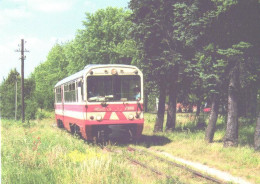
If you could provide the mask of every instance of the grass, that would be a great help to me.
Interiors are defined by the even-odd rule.
[[[239,147],[224,148],[222,140],[225,134],[225,124],[222,116],[217,123],[217,130],[214,137],[214,142],[210,144],[204,141],[205,132],[205,128],[196,129],[194,118],[189,114],[178,114],[177,119],[176,131],[172,133],[166,132],[155,134],[158,136],[163,137],[168,139],[165,143],[159,143],[155,142],[141,145],[149,148],[164,151],[176,156],[189,160],[205,164],[230,173],[236,176],[241,177],[254,183],[260,183],[260,153],[253,150],[253,139],[255,124],[251,124],[245,119],[239,119]],[[152,114],[146,114],[146,125],[143,133],[151,136],[156,115]]]
[[[53,119],[45,119],[45,120],[31,123],[30,127],[20,124],[22,123],[8,120],[2,120],[1,125],[1,133],[2,139],[1,143],[2,183],[33,183],[37,184],[42,183],[109,183],[137,183],[131,175],[131,172],[125,168],[127,164],[121,159],[107,154],[103,154],[102,150],[94,146],[85,143],[84,141],[73,136],[64,130],[60,130],[53,126]]]
[[[55,125],[53,114],[49,113],[43,116],[50,118],[35,121],[31,121],[24,124],[10,120],[2,120],[1,125],[1,141],[2,183],[90,183],[129,183],[133,184],[138,183],[201,183],[187,174],[177,170],[172,172],[174,181],[169,181],[163,177],[159,177],[123,159],[124,153],[120,156],[110,153],[105,152],[89,143],[72,135],[66,131],[58,129]],[[143,136],[137,146],[140,147],[164,151],[176,156],[193,161],[202,163],[230,173],[236,176],[242,177],[254,183],[260,183],[260,153],[255,152],[252,146],[253,142],[254,125],[249,123],[244,119],[240,119],[240,123],[239,146],[235,148],[223,148],[222,139],[225,133],[225,125],[224,120],[220,118],[217,124],[217,129],[213,143],[209,144],[204,142],[204,136],[205,132],[204,128],[196,128],[192,114],[177,114],[177,120],[176,131],[172,133],[168,132],[153,134],[153,129],[156,115],[152,114],[145,114],[145,124]],[[147,161],[158,168],[168,170],[168,168],[148,158],[144,158],[139,155],[131,155],[136,159]],[[127,146],[127,144],[117,146],[120,148]]]

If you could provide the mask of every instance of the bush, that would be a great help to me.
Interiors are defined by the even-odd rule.
[[[26,103],[25,114],[26,121],[27,120],[31,120],[36,118],[37,107],[37,103],[35,101],[31,100],[28,100],[24,103]]]
[[[51,112],[43,110],[39,111],[37,111],[36,115],[37,119],[41,120],[47,118],[53,118],[54,116],[54,114],[51,110]]]

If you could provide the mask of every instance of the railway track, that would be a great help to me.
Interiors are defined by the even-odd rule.
[[[199,177],[211,182],[212,183],[222,184],[227,183],[218,179],[207,175],[196,170],[190,168],[184,165],[179,164],[175,162],[167,160],[167,159],[160,157],[145,150],[131,147],[127,147],[125,151],[130,152],[134,152],[142,155],[146,157],[151,157],[161,163],[165,163],[166,164],[173,169],[177,167],[188,172],[197,177]],[[146,169],[159,176],[162,176],[170,180],[173,180],[174,182],[174,178],[168,174],[166,172],[153,167],[146,163],[132,158],[131,156],[128,156],[128,154],[124,154],[124,157],[130,162],[135,165],[138,165]],[[117,155],[117,152],[110,149],[106,147],[102,147],[102,149],[106,150],[107,152],[116,153]]]

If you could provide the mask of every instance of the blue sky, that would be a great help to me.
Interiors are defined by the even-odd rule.
[[[14,51],[18,49],[22,39],[26,40],[25,48],[31,52],[26,53],[25,68],[25,77],[28,77],[33,71],[36,66],[45,61],[48,53],[54,44],[67,41],[73,39],[78,29],[82,29],[82,21],[85,20],[85,12],[93,13],[99,9],[105,8],[109,6],[127,8],[129,0],[0,0],[0,82],[6,77],[12,68],[16,68],[20,74],[20,53]]]

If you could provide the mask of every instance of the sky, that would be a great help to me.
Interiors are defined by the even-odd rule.
[[[78,30],[83,28],[82,23],[85,19],[85,12],[93,13],[99,9],[105,8],[109,6],[127,8],[129,0],[0,0],[0,82],[7,77],[10,70],[16,68],[19,73],[21,73],[21,67],[20,52],[16,52],[14,51],[20,49],[21,39],[25,39],[25,49],[30,52],[25,53],[26,57],[25,62],[25,78],[29,77],[30,75],[38,65],[46,60],[48,53],[54,45],[56,43],[63,43],[72,40],[75,36]]]

